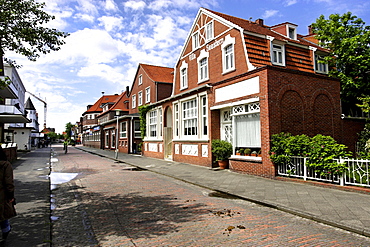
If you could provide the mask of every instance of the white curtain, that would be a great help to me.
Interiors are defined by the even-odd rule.
[[[235,122],[235,126],[234,130],[235,136],[235,143],[237,147],[261,147],[261,143],[260,120],[260,114],[258,113],[256,114],[240,115],[234,116]]]

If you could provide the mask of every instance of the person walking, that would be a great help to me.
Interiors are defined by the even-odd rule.
[[[11,226],[9,220],[9,219],[17,215],[14,207],[15,203],[14,192],[14,186],[13,169],[11,163],[7,159],[6,155],[4,151],[0,145],[0,181],[1,179],[0,188],[0,224],[2,232],[2,240],[6,240],[11,230]]]

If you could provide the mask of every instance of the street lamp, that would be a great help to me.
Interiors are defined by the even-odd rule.
[[[116,143],[115,147],[116,145],[115,154],[115,159],[118,159],[118,140],[119,130],[118,132],[119,128],[119,122],[118,122],[120,114],[120,110],[116,110],[115,112],[116,120],[117,118],[116,127]]]

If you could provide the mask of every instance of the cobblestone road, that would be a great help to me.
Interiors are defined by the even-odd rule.
[[[53,246],[370,246],[370,239],[368,238],[275,210],[237,199],[225,198],[215,192],[147,171],[132,170],[127,165],[80,151],[69,147],[68,154],[64,154],[61,147],[54,147],[58,161],[53,164],[53,172],[70,173],[78,173],[77,177],[69,182],[58,185],[52,192],[55,205],[51,214],[58,219],[53,222],[52,238]]]

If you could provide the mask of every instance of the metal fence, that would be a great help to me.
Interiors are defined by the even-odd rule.
[[[316,172],[314,168],[310,168],[306,166],[308,158],[302,157],[289,157],[291,158],[289,163],[281,165],[278,165],[278,175],[283,176],[287,176],[292,177],[301,178],[305,180],[314,180],[334,183],[342,185],[352,185],[370,187],[370,160],[347,159],[334,159],[340,163],[345,163],[347,168],[345,172],[342,176],[330,174],[323,176],[320,172]]]

